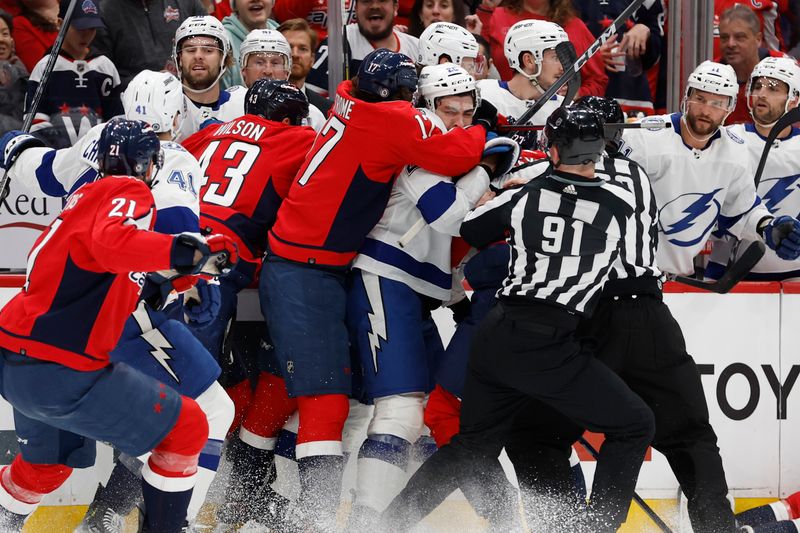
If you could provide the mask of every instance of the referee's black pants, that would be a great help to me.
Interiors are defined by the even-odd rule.
[[[654,278],[610,281],[592,317],[581,324],[578,335],[589,341],[598,359],[618,374],[633,391],[643,399],[655,414],[656,430],[652,446],[665,456],[687,498],[689,515],[695,533],[727,533],[735,531],[735,521],[727,496],[728,490],[715,433],[709,422],[708,408],[697,368],[692,357],[688,354],[680,327],[663,301],[661,291]],[[551,463],[553,455],[561,457],[570,450],[563,444],[582,433],[567,420],[557,420],[558,416],[533,404],[524,416],[519,418],[506,449],[523,486],[542,483],[562,488],[564,464],[554,467]],[[545,417],[537,424],[537,410]]]
[[[517,515],[517,493],[506,479],[498,459],[517,415],[533,398],[550,405],[583,426],[606,435],[594,478],[592,504],[580,523],[565,525],[563,531],[616,531],[626,516],[645,451],[653,436],[654,422],[651,409],[607,367],[581,348],[574,334],[579,321],[576,316],[553,306],[528,302],[520,304],[501,299],[480,325],[474,336],[462,401],[460,433],[422,465],[384,514],[384,526],[394,531],[410,528],[435,508],[454,490],[460,487],[479,514],[488,519],[496,531],[514,531],[511,517]]]

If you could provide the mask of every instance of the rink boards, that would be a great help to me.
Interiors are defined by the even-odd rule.
[[[699,292],[671,283],[665,288],[665,298],[684,331],[689,351],[698,363],[714,427],[717,433],[730,487],[735,497],[779,497],[800,490],[800,456],[796,452],[800,436],[800,386],[795,386],[800,370],[800,283],[764,283],[740,284],[732,294],[722,295]],[[647,498],[674,498],[678,485],[663,456],[653,451],[643,467],[638,486],[640,493]],[[110,453],[105,449],[100,452],[97,471],[76,472],[63,488],[51,497],[53,504],[85,504],[91,498],[98,476],[108,476]],[[0,400],[0,450],[8,462],[17,451],[9,405]],[[16,293],[24,280],[23,276],[0,275],[0,306]],[[453,331],[449,310],[435,313],[445,343]],[[257,314],[257,294],[247,290],[243,298],[243,316]],[[593,463],[584,456],[584,469],[591,475]]]

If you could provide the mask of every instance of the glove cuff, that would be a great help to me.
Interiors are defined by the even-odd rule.
[[[194,274],[199,270],[199,266],[202,266],[203,261],[195,263],[194,259],[196,251],[200,251],[203,255],[208,256],[208,249],[207,245],[195,237],[187,234],[180,234],[174,238],[170,257],[171,267],[181,275]]]

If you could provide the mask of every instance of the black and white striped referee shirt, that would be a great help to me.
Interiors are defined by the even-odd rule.
[[[590,314],[620,250],[635,204],[634,195],[622,184],[597,177],[590,178],[554,171],[532,180],[521,188],[508,190],[469,214],[461,227],[461,234],[470,244],[479,248],[505,237],[512,248],[509,272],[497,297],[523,297],[556,305],[580,314]]]
[[[646,172],[639,164],[620,154],[613,157],[603,157],[596,167],[596,174],[604,179],[621,183],[634,195],[636,205],[634,214],[628,221],[628,225],[618,259],[614,264],[610,275],[611,279],[620,279],[640,277],[660,277],[661,273],[656,264],[656,255],[658,240],[658,213],[656,201]]]

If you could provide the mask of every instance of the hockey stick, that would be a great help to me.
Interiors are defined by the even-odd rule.
[[[651,131],[656,131],[672,127],[672,123],[660,117],[645,117],[641,122],[629,123],[605,123],[604,127],[609,130],[618,129],[645,129]],[[504,126],[504,129],[515,131],[535,131],[542,130],[546,127],[543,125],[522,125],[514,124],[512,125]]]
[[[574,65],[577,59],[577,54],[573,44],[570,41],[565,43],[559,43],[555,49],[556,54],[564,70]],[[568,88],[561,105],[562,107],[570,105],[576,96],[582,82],[581,75],[577,70],[575,74],[568,84]]]
[[[724,294],[730,291],[737,283],[743,279],[760,260],[763,256],[767,247],[763,241],[753,241],[749,245],[738,259],[729,265],[722,277],[718,280],[714,282],[707,282],[698,279],[681,276],[675,276],[671,279],[687,285],[720,294]]]
[[[573,79],[586,62],[591,59],[603,44],[620,30],[626,22],[643,3],[646,0],[633,0],[630,4],[594,42],[589,47],[583,54],[581,54],[569,68],[564,67],[564,72],[558,80],[548,89],[544,93],[541,97],[516,120],[516,124],[523,124],[529,121],[564,85]],[[560,43],[556,47],[558,56],[558,46],[564,43]],[[503,131],[504,127],[500,127],[498,131]]]
[[[795,107],[787,112],[774,124],[769,133],[764,146],[754,178],[756,189],[760,182],[766,163],[769,152],[781,131],[795,123],[800,121],[800,107]]]
[[[674,533],[671,529],[658,515],[638,494],[634,492],[633,499],[642,510],[656,525],[663,533]],[[596,461],[600,453],[582,436],[577,440],[585,450],[586,450]]]
[[[77,0],[71,0],[63,17],[61,27],[52,48],[40,80],[31,103],[30,109],[24,119],[22,131],[28,133],[31,127],[33,119],[44,95],[44,93],[62,46],[63,41],[67,32]],[[8,186],[9,177],[6,169],[0,169],[0,200],[2,200],[7,196],[6,189]]]

